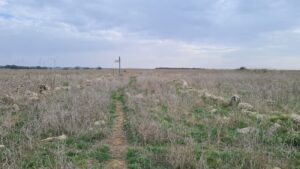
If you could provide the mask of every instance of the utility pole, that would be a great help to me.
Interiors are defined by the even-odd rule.
[[[121,76],[121,57],[119,56],[118,60],[114,61],[117,63],[119,63],[119,76]]]

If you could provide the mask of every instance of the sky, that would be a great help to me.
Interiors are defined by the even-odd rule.
[[[122,66],[129,68],[184,67],[215,68],[237,68],[243,66],[251,68],[288,69],[300,69],[300,0],[183,0],[71,0],[0,0],[0,65],[12,64],[34,66],[32,65],[47,66],[67,66],[116,67],[115,59],[120,55],[122,59]]]

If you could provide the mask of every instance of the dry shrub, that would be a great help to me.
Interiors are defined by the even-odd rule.
[[[171,164],[172,168],[177,169],[195,169],[197,165],[197,161],[194,156],[193,154],[195,153],[195,148],[194,150],[195,144],[192,142],[191,142],[186,145],[180,145],[172,144],[168,151],[167,158],[168,162]]]
[[[157,122],[153,121],[144,121],[144,122],[139,124],[138,129],[138,133],[142,136],[145,143],[160,143],[168,141],[168,136],[167,131],[162,128]]]

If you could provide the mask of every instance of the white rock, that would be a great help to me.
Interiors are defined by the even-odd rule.
[[[131,94],[128,92],[127,92],[125,94],[127,97],[131,97]]]
[[[62,136],[55,137],[51,137],[41,140],[41,141],[45,142],[58,141],[63,141],[67,139],[67,136],[65,135],[60,135]]]
[[[26,95],[29,99],[30,100],[38,100],[39,98],[38,99],[38,94],[34,92],[27,90],[25,92],[25,97]]]
[[[292,114],[289,116],[293,119],[292,120],[300,124],[300,115],[296,114]]]
[[[253,127],[245,127],[247,128],[237,129],[237,131],[238,133],[243,134],[249,134],[258,133],[259,131],[257,128]]]
[[[62,89],[66,90],[70,90],[71,88],[71,86],[63,86]]]
[[[27,90],[25,92],[26,97],[27,96],[38,97],[38,94],[34,92]]]
[[[141,93],[136,95],[135,94],[134,98],[139,99],[144,99],[143,93],[142,95]]]
[[[101,122],[99,121],[97,121],[93,124],[96,126],[100,126],[101,124]]]
[[[5,147],[5,145],[0,145],[0,149],[6,148]]]
[[[81,85],[77,85],[76,88],[81,89],[83,89],[83,86]]]
[[[276,101],[272,100],[270,100],[270,99],[266,101],[267,104],[271,106],[275,105],[276,103]]]
[[[62,90],[62,88],[60,87],[55,87],[54,90],[57,91]]]
[[[241,112],[255,118],[260,119],[264,119],[265,117],[266,116],[257,112],[246,110],[247,109],[242,109]]]
[[[273,134],[282,126],[280,124],[276,123],[274,123],[270,128],[267,133],[268,136],[273,136]]]
[[[217,113],[218,110],[217,109],[213,109],[209,112],[213,113]]]
[[[211,99],[220,103],[225,103],[226,102],[224,98],[219,96],[216,96],[212,94],[205,92],[203,94],[204,97]]]
[[[106,123],[104,120],[101,120],[100,123],[103,127]]]
[[[13,107],[12,107],[15,112],[19,112],[20,110],[19,106],[16,104],[14,104]]]
[[[91,86],[93,82],[91,81],[93,80],[86,80],[85,83],[86,86]]]
[[[239,103],[238,106],[238,108],[242,110],[242,109],[247,110],[253,110],[254,108],[251,104],[247,103]]]
[[[188,87],[189,86],[187,81],[182,79],[182,83],[183,87]]]

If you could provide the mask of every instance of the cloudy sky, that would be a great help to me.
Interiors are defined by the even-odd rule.
[[[113,61],[120,55],[123,59],[124,67],[149,68],[166,66],[171,67],[235,68],[242,66],[257,68],[300,69],[300,0],[177,0],[33,0],[0,0],[0,65],[10,64],[25,65],[58,66],[93,66],[112,67],[116,66]]]

